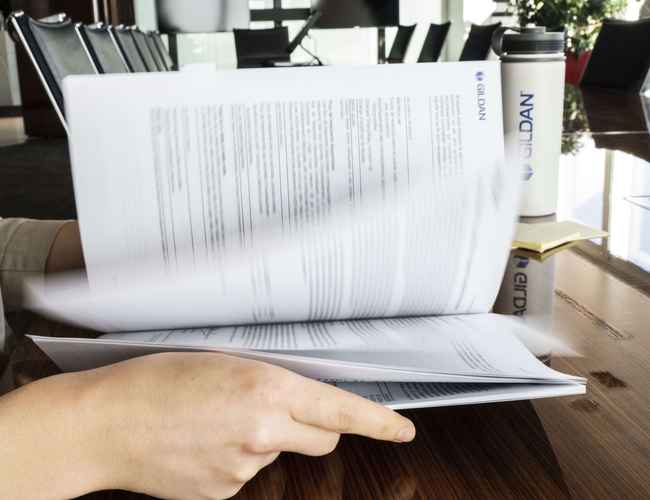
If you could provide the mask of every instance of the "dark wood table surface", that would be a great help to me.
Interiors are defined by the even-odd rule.
[[[559,220],[570,216],[610,231],[612,237],[601,244],[588,242],[559,253],[545,261],[544,274],[551,279],[549,310],[542,311],[553,335],[568,342],[582,357],[551,356],[552,367],[588,378],[588,392],[585,396],[403,412],[417,423],[418,436],[411,445],[386,444],[355,437],[344,437],[337,451],[324,458],[308,458],[287,453],[263,471],[239,493],[238,499],[492,499],[650,499],[650,141],[643,101],[637,97],[586,95],[570,91],[570,113],[567,117]],[[123,492],[105,492],[84,497],[90,499],[137,499],[145,497]],[[23,377],[40,362],[14,361],[17,378]],[[535,290],[530,290],[529,301],[534,299]]]

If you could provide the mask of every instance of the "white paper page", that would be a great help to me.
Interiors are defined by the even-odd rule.
[[[584,379],[556,373],[556,378],[547,380],[458,375],[415,370],[407,368],[399,369],[363,363],[314,358],[297,351],[292,354],[221,348],[186,346],[170,346],[105,339],[60,338],[31,336],[41,350],[64,371],[77,371],[95,368],[146,355],[168,352],[217,352],[273,364],[295,372],[304,376],[320,380],[344,382],[375,382],[379,381],[400,382],[524,383],[572,384],[585,384]]]
[[[494,314],[469,315],[288,324],[262,325],[186,330],[173,330],[103,335],[101,339],[153,344],[165,346],[241,349],[291,354],[336,361],[367,364],[386,368],[444,374],[527,379],[567,380],[566,376],[555,371],[538,361],[518,339],[521,331],[529,328],[516,318]]]
[[[584,394],[587,390],[583,380],[552,385],[517,383],[487,383],[479,378],[412,373],[398,373],[367,366],[350,366],[343,364],[334,365],[323,360],[306,359],[296,356],[273,356],[263,352],[227,352],[227,353],[255,360],[274,363],[306,376],[320,379],[324,376],[335,386],[395,409],[405,409],[498,402]],[[166,351],[164,347],[120,343],[108,344],[103,340],[93,341],[85,339],[68,339],[33,337],[37,344],[65,371],[79,370],[102,366],[134,357]],[[191,351],[199,348],[168,349],[178,351]],[[382,377],[387,377],[390,382],[382,382]],[[343,379],[335,383],[336,378]]]
[[[258,352],[229,352],[225,353],[256,360],[273,363],[308,377],[319,379],[328,379],[331,384],[394,409],[409,409],[522,400],[583,394],[587,391],[583,379],[561,384],[548,384],[505,381],[501,383],[486,383],[482,378],[462,377],[402,372],[393,372],[374,367],[329,363],[325,360],[305,359],[298,356],[281,356]],[[111,344],[109,340],[69,339],[46,337],[32,337],[39,347],[64,371],[75,371],[104,366],[135,357],[162,352],[195,352],[199,347],[179,348],[160,346],[130,344],[118,341]]]
[[[337,387],[382,404],[395,410],[500,402],[586,394],[586,385],[558,385],[494,384],[421,383],[378,383],[335,383]]]
[[[495,299],[513,231],[519,175],[504,165],[499,70],[497,63],[476,62],[456,64],[234,71],[200,75],[167,74],[90,77],[70,77],[65,84],[75,191],[92,293],[68,289],[63,300],[55,294],[34,297],[34,308],[66,321],[108,331],[347,318],[488,311]]]

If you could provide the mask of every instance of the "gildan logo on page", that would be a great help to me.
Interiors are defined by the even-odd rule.
[[[484,82],[485,76],[484,71],[477,71],[475,75],[476,85],[477,100],[478,110],[478,119],[481,121],[487,121],[487,107],[486,90],[486,86]]]

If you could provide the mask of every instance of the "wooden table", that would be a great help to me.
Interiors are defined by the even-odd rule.
[[[563,183],[578,178],[577,186],[594,185],[594,193],[567,189],[561,202],[562,211],[609,230],[615,245],[587,243],[555,255],[550,268],[554,273],[553,300],[548,312],[553,335],[568,341],[584,357],[574,358],[552,357],[552,367],[589,378],[588,395],[545,400],[411,411],[404,413],[414,420],[419,433],[414,443],[406,445],[385,444],[354,437],[344,437],[335,453],[321,459],[284,454],[243,489],[237,499],[259,499],[455,499],[650,499],[650,273],[629,261],[639,261],[646,249],[650,257],[650,209],[627,207],[626,193],[620,193],[620,180],[632,171],[641,176],[629,186],[650,196],[650,142],[641,107],[628,123],[618,123],[619,130],[606,130],[607,117],[617,113],[603,99],[595,99],[581,127],[565,137],[570,148],[562,161]],[[144,497],[128,493],[112,492],[86,496],[90,499],[135,499]],[[596,134],[586,133],[592,123],[599,130]],[[621,218],[623,208],[633,215]]]

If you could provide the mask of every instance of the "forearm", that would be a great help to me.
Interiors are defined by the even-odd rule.
[[[6,312],[18,311],[24,308],[24,283],[30,279],[41,279],[45,272],[56,272],[83,267],[83,258],[77,221],[44,221],[21,219],[0,219],[0,286]]]
[[[79,227],[77,221],[71,221],[64,224],[59,231],[51,247],[46,264],[45,273],[53,273],[84,268],[84,262]]]
[[[72,498],[110,486],[106,481],[106,457],[102,457],[103,444],[108,438],[102,430],[98,410],[92,402],[93,371],[81,374],[68,374],[52,377],[33,383],[0,398],[0,496],[6,500],[31,498],[48,499],[59,499]]]

